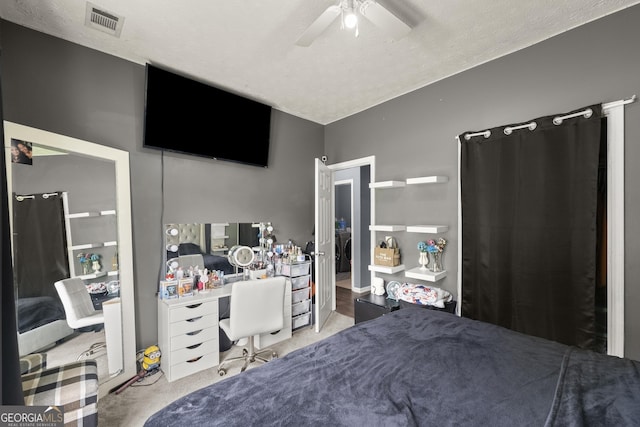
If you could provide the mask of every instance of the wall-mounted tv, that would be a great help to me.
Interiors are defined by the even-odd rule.
[[[271,106],[256,101],[206,84],[150,64],[146,64],[146,89],[143,147],[159,149],[258,166],[267,167],[270,141]]]

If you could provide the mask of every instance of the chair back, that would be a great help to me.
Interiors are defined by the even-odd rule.
[[[233,341],[250,336],[278,331],[284,327],[284,309],[286,282],[283,276],[271,278],[236,282],[233,286],[230,301],[230,334],[229,338]]]
[[[79,278],[69,278],[55,282],[55,287],[65,310],[66,318],[68,325],[75,329],[88,325],[81,320],[101,312],[94,308],[91,298],[83,281]],[[101,322],[92,322],[95,323],[103,323]]]

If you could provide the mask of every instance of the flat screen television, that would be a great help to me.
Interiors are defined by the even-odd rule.
[[[215,87],[146,63],[146,87],[143,147],[165,150],[257,166],[267,167],[268,163],[270,136],[271,106]]]

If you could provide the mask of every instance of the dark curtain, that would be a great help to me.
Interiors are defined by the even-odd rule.
[[[2,276],[0,299],[1,307],[1,320],[2,324],[1,331],[2,350],[1,355],[1,375],[0,380],[2,384],[1,399],[3,405],[24,405],[24,400],[20,375],[17,336],[13,274],[11,252],[11,235],[9,223],[8,193],[6,175],[5,152],[3,148],[0,163],[0,183],[2,197],[0,201],[1,220],[0,229],[0,238],[1,242],[0,253]],[[0,87],[0,134],[4,135],[2,103],[2,92]]]
[[[35,194],[32,197],[14,197],[13,207],[14,213],[14,248],[16,261],[14,266],[16,277],[18,298],[49,296],[59,299],[53,283],[59,280],[70,277],[67,250],[62,192]]]
[[[554,117],[567,115],[587,109],[532,120],[538,126],[533,130],[523,128],[506,135],[503,127],[491,129],[490,137],[475,136],[467,140],[460,134],[461,150],[462,266],[462,316],[489,322],[521,332],[584,348],[592,348],[594,344],[595,313],[594,304],[596,269],[598,190],[598,167],[601,143],[602,110],[600,104],[588,107],[594,112],[590,118],[578,117],[565,119],[561,125],[552,124]]]
[[[238,235],[239,233],[238,241],[240,245],[252,247],[259,245],[259,240],[258,236],[259,232],[257,228],[252,227],[252,223],[238,223]]]

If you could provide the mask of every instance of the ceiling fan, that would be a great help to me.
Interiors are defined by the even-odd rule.
[[[356,12],[389,34],[393,39],[397,40],[405,36],[412,29],[405,23],[380,4],[373,0],[340,0],[338,4],[330,6],[312,23],[296,41],[297,45],[305,47],[310,46],[315,39],[326,30],[337,17],[341,15],[341,28],[354,29],[356,38],[358,35],[358,16]]]

